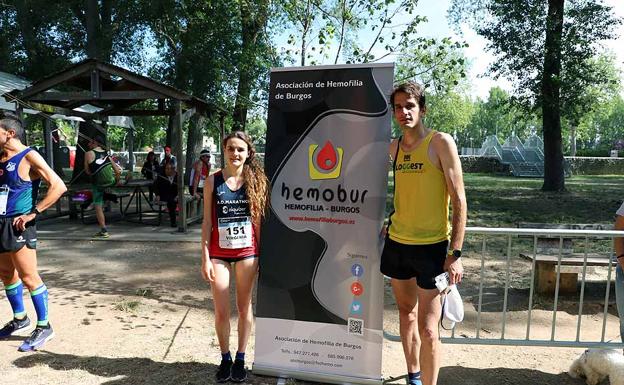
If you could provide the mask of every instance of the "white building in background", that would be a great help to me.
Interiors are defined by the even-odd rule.
[[[202,149],[206,149],[210,150],[211,154],[217,152],[218,148],[215,141],[213,137],[203,136]]]

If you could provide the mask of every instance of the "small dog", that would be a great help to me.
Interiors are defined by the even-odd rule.
[[[611,385],[624,385],[624,357],[621,351],[600,349],[588,349],[575,360],[570,367],[569,371],[569,375],[574,378],[585,378],[588,385],[596,385],[605,379],[608,378]]]

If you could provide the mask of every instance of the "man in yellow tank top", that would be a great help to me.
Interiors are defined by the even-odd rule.
[[[434,277],[448,271],[451,285],[462,280],[463,269],[460,257],[464,236],[467,209],[461,165],[454,140],[450,135],[425,127],[422,120],[426,112],[424,89],[420,85],[410,82],[399,85],[392,93],[391,100],[394,116],[402,131],[402,137],[391,142],[389,152],[392,159],[395,177],[394,192],[394,211],[390,214],[387,234],[381,261],[381,272],[390,278],[399,311],[400,333],[408,371],[408,384],[413,385],[436,385],[438,377],[441,345],[439,339],[438,323],[441,315],[440,293],[435,285]],[[449,200],[452,205],[452,227],[449,223]]]

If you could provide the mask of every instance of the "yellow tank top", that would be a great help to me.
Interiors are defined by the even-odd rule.
[[[436,131],[432,130],[414,150],[406,153],[401,148],[399,138],[398,150],[394,164],[395,183],[394,188],[394,209],[389,218],[389,237],[396,242],[413,245],[424,244],[433,244],[450,238],[449,209],[449,196],[443,172],[436,167],[429,159],[428,151],[431,140]]]

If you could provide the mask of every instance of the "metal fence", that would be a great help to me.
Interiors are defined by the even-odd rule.
[[[499,228],[475,228],[467,228],[465,247],[467,256],[464,260],[465,276],[459,288],[463,298],[465,313],[465,320],[449,332],[442,331],[442,342],[450,344],[495,345],[561,347],[576,347],[623,348],[624,344],[620,342],[619,326],[612,281],[615,276],[615,261],[613,247],[613,237],[624,237],[624,231]],[[386,338],[398,342],[399,337],[391,332],[383,331]],[[550,267],[552,283],[543,272]],[[544,242],[548,243],[555,248],[542,247]]]

